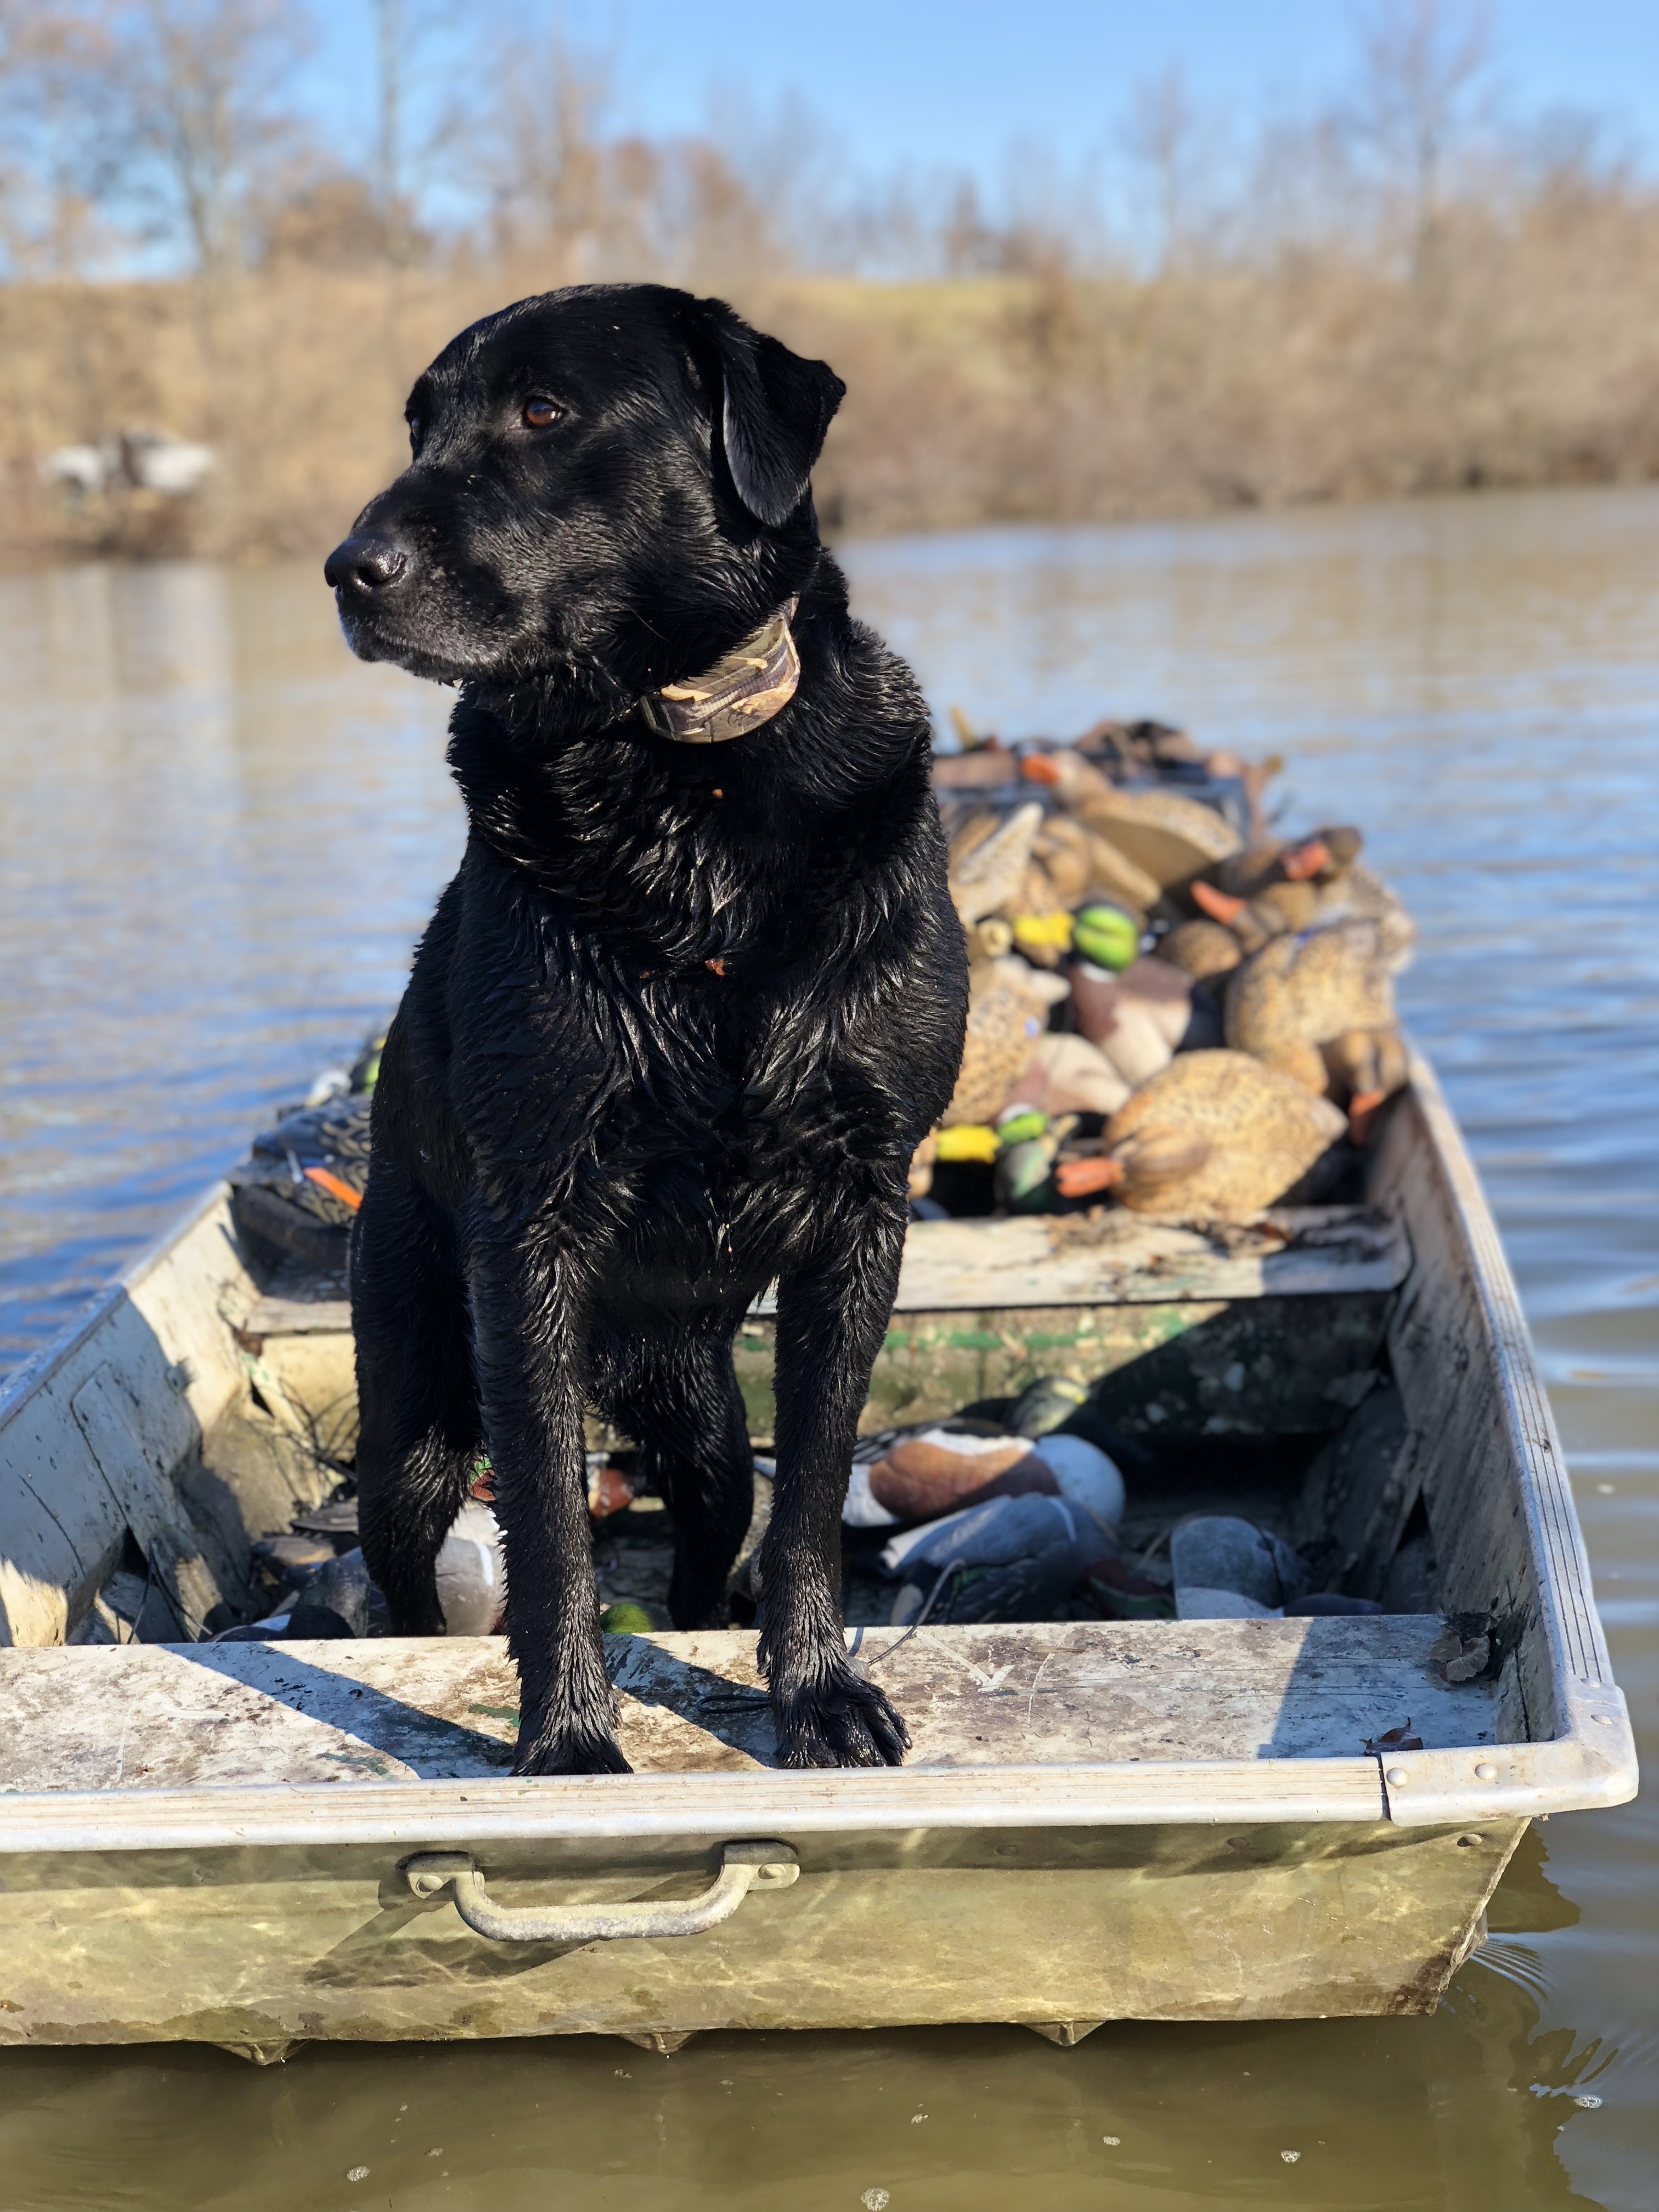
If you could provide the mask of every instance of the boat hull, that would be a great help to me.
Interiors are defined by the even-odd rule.
[[[723,1926],[682,1939],[502,1946],[469,1932],[447,1899],[411,1897],[395,1845],[316,1844],[186,1852],[85,1852],[9,1857],[0,1905],[0,2042],[20,2045],[202,2040],[266,2059],[307,2040],[459,2039],[599,2033],[671,2045],[707,2029],[862,2028],[969,2022],[1017,2022],[1070,2044],[1107,2019],[1260,2020],[1429,2012],[1477,1937],[1486,1904],[1526,1824],[1404,1831],[1382,1821],[826,1832],[799,1840],[800,1880],[785,1893],[751,1895]],[[470,1843],[506,1905],[689,1896],[706,1885],[720,1838],[618,1842],[603,1853],[551,1839],[508,1844],[485,1834]]]

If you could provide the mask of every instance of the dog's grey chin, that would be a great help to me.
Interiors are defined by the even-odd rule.
[[[487,672],[487,663],[435,647],[429,641],[416,641],[403,637],[362,615],[350,613],[343,608],[340,611],[341,626],[349,648],[356,657],[368,662],[388,662],[416,677],[450,686]]]
[[[341,628],[348,646],[356,657],[372,663],[391,656],[386,646],[367,626],[342,611],[340,617]]]
[[[343,631],[353,654],[368,662],[389,662],[416,678],[447,686],[465,687],[477,702],[500,714],[511,725],[528,732],[551,712],[565,727],[596,732],[623,722],[637,703],[637,695],[591,652],[552,651],[544,640],[492,641],[491,650],[465,638],[427,633],[413,638],[385,615],[337,604]]]

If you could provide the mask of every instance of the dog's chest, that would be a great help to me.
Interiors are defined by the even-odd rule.
[[[823,1004],[749,984],[728,969],[665,979],[643,1001],[644,1018],[631,1037],[635,1057],[616,1110],[643,1139],[694,1152],[711,1172],[743,1172],[763,1153],[809,1144],[827,1115],[833,1115],[845,1076],[833,1013]]]
[[[838,1203],[848,1160],[882,1148],[882,1134],[849,1104],[848,1074],[830,1042],[834,1030],[802,1007],[773,1004],[722,1006],[715,977],[689,1008],[682,996],[623,1091],[612,1094],[593,1146],[607,1188],[606,1211],[621,1231],[620,1247],[662,1291],[672,1284],[747,1281],[770,1274]]]

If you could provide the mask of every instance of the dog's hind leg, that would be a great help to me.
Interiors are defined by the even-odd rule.
[[[463,1283],[448,1217],[394,1167],[375,1163],[354,1231],[351,1292],[361,1413],[357,1465],[360,1533],[366,1565],[387,1600],[393,1631],[404,1635],[441,1635],[446,1632],[434,1572],[436,1555],[471,1485],[482,1435]]]
[[[625,1348],[612,1397],[615,1421],[641,1449],[643,1474],[668,1504],[676,1531],[675,1562],[667,1601],[674,1626],[683,1630],[726,1625],[725,1583],[752,1516],[753,1470],[745,1413],[733,1365],[730,1325],[718,1316],[708,1325],[635,1339]]]
[[[894,1209],[869,1208],[808,1263],[785,1273],[779,1285],[776,1358],[777,1475],[772,1516],[762,1548],[759,1656],[769,1680],[780,1753],[786,1766],[898,1765],[910,1741],[902,1720],[882,1692],[848,1662],[840,1609],[840,1521],[860,1416],[895,1297],[905,1226],[902,1196]]]
[[[480,1220],[470,1254],[469,1272],[484,1427],[494,1467],[496,1511],[505,1538],[508,1644],[520,1679],[521,1717],[514,1771],[522,1776],[630,1771],[615,1740],[615,1699],[605,1668],[587,1504],[582,1419],[586,1393],[586,1331],[581,1311],[583,1283],[569,1251],[534,1224]]]

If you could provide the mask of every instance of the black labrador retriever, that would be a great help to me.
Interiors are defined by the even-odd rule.
[[[678,1535],[669,1609],[681,1629],[722,1622],[726,1579],[751,1515],[752,1465],[731,1342],[754,1296],[776,1281],[776,1492],[761,1560],[760,1642],[783,1760],[799,1766],[898,1763],[908,1739],[898,1713],[848,1658],[839,1608],[839,1521],[856,1426],[896,1288],[910,1154],[947,1103],[962,1049],[966,991],[963,936],[949,902],[924,704],[908,668],[849,615],[844,578],[819,543],[808,479],[844,386],[715,301],[654,285],[580,286],[522,301],[462,332],[416,382],[407,408],[413,459],[325,564],[352,649],[459,688],[448,750],[471,823],[464,858],[426,933],[384,1051],[351,1275],[362,1426],[358,1463],[363,1550],[400,1633],[442,1633],[434,1559],[487,1448],[506,1541],[510,1646],[522,1684],[520,1773],[625,1771],[603,1657],[585,1492],[583,1412],[591,1404],[639,1443]]]

